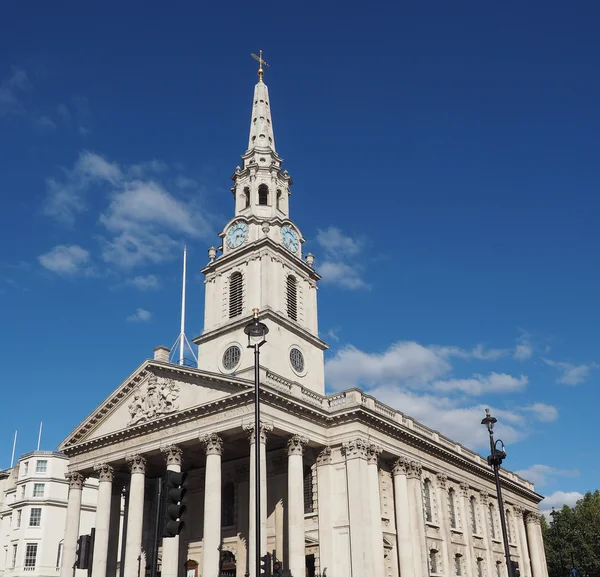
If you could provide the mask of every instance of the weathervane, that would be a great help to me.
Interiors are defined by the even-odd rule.
[[[262,80],[262,77],[264,73],[263,66],[263,65],[269,67],[269,65],[262,57],[262,50],[259,51],[259,56],[253,53],[251,53],[251,55],[255,60],[259,62],[259,67],[258,74],[260,79]]]

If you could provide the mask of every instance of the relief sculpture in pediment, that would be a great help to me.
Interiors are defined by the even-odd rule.
[[[151,375],[149,379],[136,388],[133,394],[133,400],[128,407],[131,418],[128,424],[131,426],[144,421],[150,420],[158,416],[171,413],[178,410],[179,406],[177,401],[179,396],[180,389],[179,384],[171,379],[160,379],[155,375]]]

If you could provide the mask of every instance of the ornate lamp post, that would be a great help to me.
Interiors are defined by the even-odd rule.
[[[508,577],[514,577],[514,569],[510,557],[510,550],[506,522],[499,472],[502,462],[506,457],[506,452],[503,442],[499,439],[495,441],[493,434],[493,429],[497,419],[490,415],[490,409],[486,409],[486,417],[480,422],[487,427],[489,434],[491,454],[487,459],[488,463],[494,470],[500,516],[501,526],[503,537]],[[496,447],[499,443],[500,448]]]
[[[261,498],[260,475],[260,385],[260,360],[260,348],[266,341],[266,336],[269,331],[268,327],[258,319],[259,308],[253,308],[253,320],[245,326],[244,331],[248,338],[248,348],[254,349],[255,420],[254,434],[255,452],[255,562],[255,577],[260,577],[261,545]]]

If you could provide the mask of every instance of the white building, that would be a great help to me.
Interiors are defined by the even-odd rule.
[[[156,481],[168,469],[189,471],[189,497],[186,526],[179,537],[162,540],[161,577],[217,577],[226,570],[239,577],[255,571],[254,466],[257,443],[260,448],[262,506],[260,555],[273,550],[296,577],[326,572],[327,577],[416,577],[437,576],[496,577],[506,574],[493,476],[484,458],[357,389],[325,396],[323,353],[328,346],[318,337],[317,275],[312,254],[303,255],[304,237],[291,217],[290,188],[292,181],[276,151],[269,94],[260,70],[254,93],[248,147],[233,175],[233,215],[221,232],[222,247],[209,249],[209,263],[205,266],[206,292],[204,332],[194,341],[198,346],[198,368],[170,364],[166,347],[158,347],[152,360],[145,361],[59,446],[70,458],[70,491],[61,577],[70,577],[77,535],[81,533],[81,490],[85,478],[100,477],[93,577],[114,577],[118,520],[115,499],[123,483],[128,489],[124,577],[137,577],[142,552],[151,553]],[[547,577],[538,508],[540,498],[532,484],[511,472],[501,471],[513,559],[520,563],[522,577]],[[256,306],[270,330],[260,358],[262,420],[256,436],[253,418],[253,355],[243,330]]]
[[[0,577],[57,577],[60,573],[69,484],[66,478],[68,459],[63,453],[47,451],[33,451],[22,456],[15,467],[0,473]],[[89,478],[82,487],[81,524],[82,533],[88,533],[94,522],[97,494],[97,479]],[[73,570],[68,574],[73,577]],[[86,572],[78,571],[83,576]]]

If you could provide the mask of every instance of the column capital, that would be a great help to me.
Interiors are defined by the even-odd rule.
[[[260,443],[265,444],[267,435],[273,430],[273,426],[271,424],[260,422]],[[243,430],[247,433],[249,440],[251,444],[255,442],[255,423],[249,423],[243,426]]]
[[[469,484],[464,482],[461,482],[460,484],[460,488],[461,494],[463,497],[467,497],[469,496],[470,488]]]
[[[526,523],[531,524],[540,525],[541,521],[541,516],[538,512],[532,511],[527,511],[525,517],[525,519]]]
[[[406,476],[408,472],[409,466],[409,461],[405,456],[400,456],[394,461],[393,466],[393,476],[400,475]]]
[[[316,462],[317,467],[320,466],[331,464],[332,460],[331,454],[332,452],[330,446],[325,446],[319,453],[317,457]]]
[[[420,462],[415,460],[409,460],[409,466],[407,472],[407,478],[419,479],[421,478],[422,470],[422,466]]]
[[[367,460],[368,464],[377,466],[379,461],[379,456],[383,450],[381,446],[374,444],[370,444],[367,449]]]
[[[65,474],[65,478],[69,481],[69,485],[70,489],[77,489],[82,490],[85,478],[80,472],[72,471]]]
[[[519,505],[514,505],[513,508],[515,515],[520,517],[523,515],[524,509]]]
[[[163,453],[167,466],[172,465],[177,465],[181,466],[183,463],[182,449],[179,446],[171,444],[173,445],[164,446],[160,448],[161,453]]]
[[[308,443],[308,439],[304,438],[299,435],[294,435],[287,441],[287,450],[288,456],[297,455],[303,456],[304,451],[304,446]]]
[[[485,491],[481,491],[480,494],[480,499],[483,505],[488,505],[489,499],[489,494]]]
[[[101,463],[94,466],[94,470],[98,473],[100,482],[113,482],[114,474],[114,468],[107,463]]]
[[[448,478],[446,474],[442,472],[441,472],[436,475],[438,486],[442,489],[446,489],[447,483]]]
[[[216,455],[221,456],[223,452],[223,441],[221,437],[216,433],[211,433],[200,437],[200,442],[205,445],[206,455]]]
[[[366,459],[367,455],[368,443],[364,439],[358,438],[342,444],[342,451],[346,459],[353,458],[361,458]]]
[[[126,460],[130,468],[131,474],[145,474],[146,470],[146,458],[139,454],[132,455],[126,456]]]

